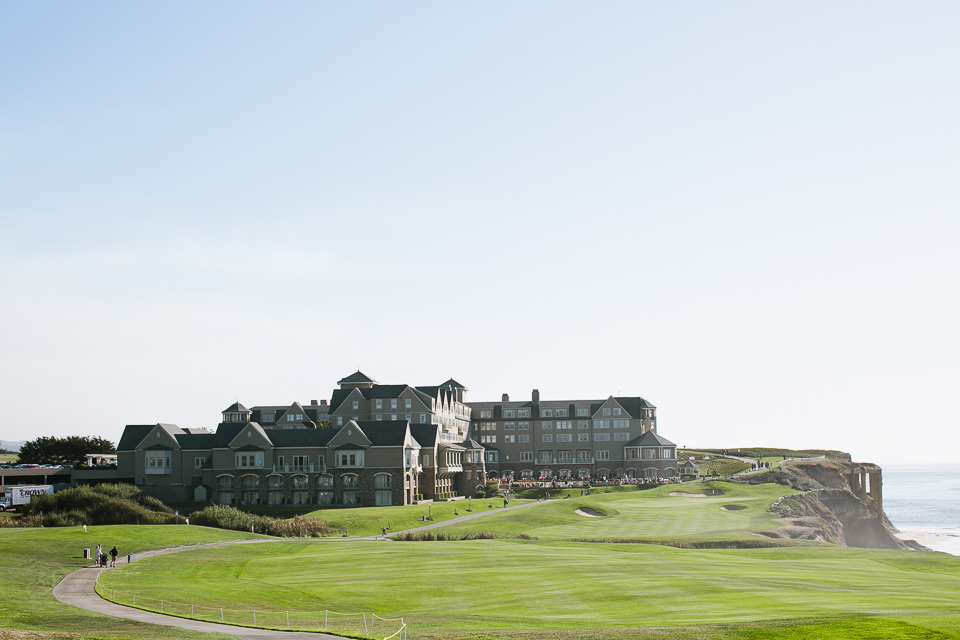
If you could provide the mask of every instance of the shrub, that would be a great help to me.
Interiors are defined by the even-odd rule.
[[[43,525],[48,526],[74,526],[84,524],[96,525],[117,524],[167,524],[175,521],[175,517],[170,509],[154,498],[147,496],[131,485],[120,485],[102,484],[95,486],[80,486],[55,493],[36,496],[27,504],[18,507],[18,511],[26,517],[43,515]]]
[[[317,537],[328,535],[331,531],[324,520],[297,516],[292,521],[249,513],[224,505],[213,505],[191,514],[190,518],[193,524],[231,530],[244,531],[250,531],[252,526],[254,532],[281,537]]]

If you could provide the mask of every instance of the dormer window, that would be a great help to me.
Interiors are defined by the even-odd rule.
[[[286,417],[288,422],[293,422],[294,420],[294,415],[292,414],[288,414]]]

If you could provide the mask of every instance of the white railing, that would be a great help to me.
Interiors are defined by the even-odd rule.
[[[320,465],[308,464],[295,465],[295,464],[273,465],[272,470],[275,473],[327,473],[327,468],[325,463]]]

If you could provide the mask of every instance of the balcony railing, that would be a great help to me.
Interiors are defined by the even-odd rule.
[[[327,473],[327,468],[325,463],[318,465],[311,464],[299,465],[293,464],[273,465],[272,470],[275,473]]]

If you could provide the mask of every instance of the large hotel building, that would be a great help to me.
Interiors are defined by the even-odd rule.
[[[246,407],[238,402],[225,410],[216,429],[183,429],[173,424],[127,425],[118,445],[118,480],[133,482],[146,492],[172,502],[192,501],[242,505],[328,504],[355,505],[399,505],[471,495],[489,479],[508,477],[518,480],[555,479],[671,479],[677,477],[676,445],[657,434],[656,407],[640,397],[611,397],[595,400],[543,400],[535,389],[529,401],[511,401],[505,393],[499,402],[465,402],[466,388],[452,379],[438,386],[382,385],[359,371],[339,381],[330,401]]]

